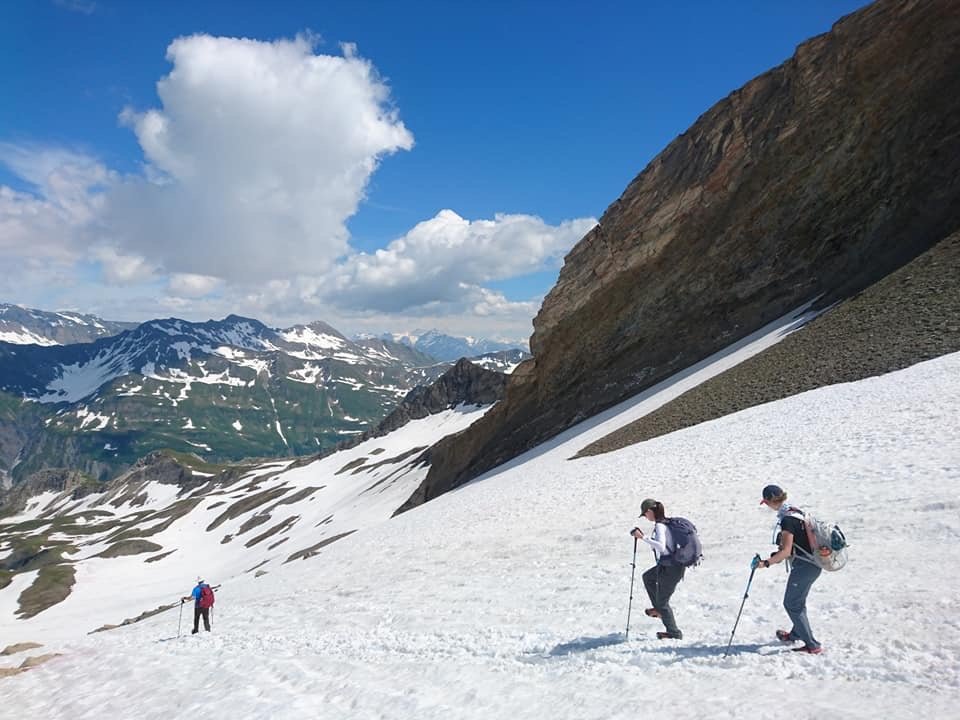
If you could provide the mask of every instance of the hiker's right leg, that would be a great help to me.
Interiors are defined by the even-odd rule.
[[[194,614],[193,633],[199,632],[199,622],[201,614],[201,610],[198,605],[195,604],[194,610]]]
[[[806,600],[812,585],[821,574],[821,568],[803,560],[795,559],[788,577],[787,587],[784,596],[783,605],[793,624],[791,635],[804,642],[805,646],[815,648],[820,647],[820,643],[814,638],[806,613]]]
[[[204,623],[205,630],[209,632],[211,629],[210,625],[209,612],[210,608],[203,608],[201,611]]]
[[[677,626],[674,614],[669,602],[675,590],[677,585],[684,576],[685,568],[681,566],[659,566],[659,592],[654,606],[660,613],[665,629],[671,636],[682,637],[682,633]]]

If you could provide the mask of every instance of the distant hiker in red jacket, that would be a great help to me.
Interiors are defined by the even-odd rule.
[[[198,633],[199,629],[199,622],[202,615],[205,630],[210,632],[210,610],[214,603],[214,594],[213,590],[202,578],[198,576],[196,585],[191,594],[182,598],[181,604],[193,598],[195,604],[194,611],[194,624],[192,632],[194,634]]]

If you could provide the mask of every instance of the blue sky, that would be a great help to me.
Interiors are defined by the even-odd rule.
[[[279,326],[321,318],[347,332],[436,327],[454,333],[525,339],[543,296],[555,281],[563,256],[653,157],[716,101],[791,55],[799,42],[822,32],[864,2],[476,2],[122,2],[110,0],[13,1],[0,6],[0,259],[9,269],[0,283],[0,300],[48,309],[71,308],[125,321],[172,315],[200,320],[237,311]]]

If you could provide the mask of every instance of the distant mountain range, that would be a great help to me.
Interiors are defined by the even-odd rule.
[[[163,448],[193,454],[212,462],[229,462],[248,458],[305,455],[324,451],[366,431],[389,414],[412,388],[430,384],[452,366],[406,344],[383,338],[350,339],[322,321],[275,331],[256,320],[232,315],[223,320],[194,323],[176,319],[155,320],[83,343],[55,345],[54,337],[66,321],[64,315],[2,305],[8,334],[21,342],[0,342],[0,482],[10,482],[47,468],[69,468],[106,480],[152,451]],[[521,350],[509,350],[470,359],[485,368],[507,373],[526,356]],[[91,334],[116,330],[119,324],[79,315]],[[47,343],[23,344],[25,338],[39,338]]]
[[[387,333],[376,337],[405,344],[442,361],[455,361],[463,357],[471,357],[508,350],[521,350],[525,352],[529,349],[526,344],[517,342],[511,343],[479,338],[453,336],[442,333],[437,330],[416,330],[410,333],[396,334]]]
[[[137,328],[139,323],[109,321],[92,315],[66,311],[51,312],[9,304],[0,303],[0,341],[13,344],[62,345],[90,342]],[[406,333],[359,334],[353,337],[354,342],[366,343],[372,340],[384,340],[405,345],[442,362],[452,362],[464,357],[473,357],[513,349],[529,351],[525,342],[505,342],[467,336],[454,336],[434,330],[416,330]],[[341,338],[345,337],[324,322],[309,324],[322,326],[330,333]]]
[[[137,327],[137,323],[131,323],[108,321],[91,315],[65,311],[50,312],[13,305],[0,303],[0,342],[17,344],[62,345],[91,342],[100,338],[116,335],[123,331]]]

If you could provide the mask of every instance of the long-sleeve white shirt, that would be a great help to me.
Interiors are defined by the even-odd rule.
[[[671,544],[672,538],[669,528],[665,523],[657,522],[654,527],[653,533],[649,537],[645,535],[641,540],[653,548],[657,562],[662,557],[670,554],[667,548]]]

